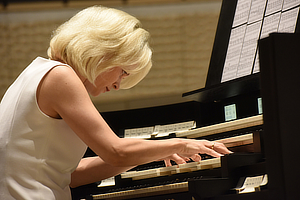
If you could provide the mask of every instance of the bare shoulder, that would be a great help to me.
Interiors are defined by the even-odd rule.
[[[77,75],[74,70],[69,67],[65,66],[57,66],[53,68],[45,75],[44,79],[47,79],[47,81],[75,81],[74,83],[78,80],[80,80],[78,76]]]
[[[70,104],[81,96],[83,98],[87,98],[88,95],[84,87],[82,82],[73,69],[69,67],[65,66],[56,66],[49,71],[43,78],[40,83],[38,87],[37,94],[37,98],[38,104],[41,110],[47,115],[54,118],[61,118],[59,111],[59,107],[65,105]]]

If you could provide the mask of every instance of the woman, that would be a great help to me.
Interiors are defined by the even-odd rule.
[[[138,19],[118,10],[94,6],[80,12],[58,28],[51,39],[48,54],[50,59],[37,58],[25,69],[7,91],[1,102],[0,111],[0,199],[53,199],[64,200],[71,199],[69,188],[95,182],[118,174],[138,165],[157,160],[165,160],[168,166],[171,159],[179,164],[191,159],[197,161],[201,159],[198,153],[204,153],[217,157],[230,153],[223,144],[206,141],[175,139],[156,141],[117,137],[109,127],[95,108],[88,94],[95,96],[113,90],[131,88],[144,78],[151,68],[151,51],[148,44],[149,33],[140,27]],[[88,145],[98,156],[82,159]]]

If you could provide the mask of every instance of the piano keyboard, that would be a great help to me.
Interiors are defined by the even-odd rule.
[[[121,174],[121,178],[130,178],[133,180],[137,180],[151,178],[155,177],[166,176],[181,173],[194,171],[212,168],[216,168],[221,167],[221,163],[220,158],[210,158],[212,159],[208,159],[197,162],[192,162],[184,164],[174,165],[173,166],[157,168],[139,171],[131,171],[125,172]],[[218,140],[214,140],[217,142],[222,142],[227,147],[239,146],[253,143],[253,134],[251,133],[247,134]]]
[[[95,195],[92,196],[94,200],[99,199],[119,200],[123,199],[138,198],[149,196],[159,195],[175,193],[183,192],[187,192],[188,190],[188,182],[182,182],[180,183],[176,183],[164,185],[150,187],[137,189],[133,190],[130,190],[115,192],[103,194]]]
[[[214,158],[210,159],[204,160],[197,162],[193,162],[166,167],[164,167],[152,169],[140,171],[131,171],[125,172],[121,174],[121,178],[130,178],[133,180],[137,180],[150,178],[164,176],[176,174],[201,170],[205,169],[216,168],[221,167],[221,159],[219,158]]]
[[[139,171],[131,171],[125,172],[121,174],[121,178],[124,179],[140,180],[145,179],[166,176],[171,176],[171,175],[208,169],[221,168],[221,158],[212,158],[197,162],[193,162],[166,167],[157,168]],[[188,191],[188,182],[182,182],[169,184],[136,189],[130,189],[122,191],[118,191],[104,194],[93,195],[93,199],[107,199],[111,200],[124,199],[139,198],[148,196],[161,195]],[[263,120],[261,115],[252,117],[219,124],[215,125],[191,130],[186,132],[176,133],[177,138],[178,137],[197,138],[213,134],[256,126],[263,124]],[[217,140],[214,141],[223,143],[227,148],[232,147],[246,145],[254,143],[254,134],[252,133],[231,137]]]

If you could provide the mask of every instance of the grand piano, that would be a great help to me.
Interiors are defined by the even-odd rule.
[[[273,1],[254,1],[251,12],[251,1],[237,0],[223,0],[205,88],[182,94],[187,102],[147,108],[101,113],[112,128],[120,137],[138,137],[151,140],[155,140],[178,137],[183,138],[203,139],[222,142],[235,153],[216,158],[201,154],[203,159],[199,162],[190,162],[186,164],[165,167],[162,161],[154,162],[139,166],[129,171],[107,180],[72,189],[73,199],[105,199],[109,200],[120,199],[165,200],[169,199],[184,200],[192,199],[197,200],[247,200],[260,199],[281,200],[300,199],[298,161],[300,134],[300,123],[298,122],[300,110],[300,91],[297,86],[300,85],[300,39],[298,21],[298,16],[300,1],[281,1],[281,5],[276,7]],[[250,17],[255,8],[256,14],[263,12],[258,20]],[[240,18],[245,12],[249,12],[246,20]],[[236,41],[241,41],[240,30],[244,30],[241,45]],[[94,156],[93,152],[89,149],[85,156]],[[235,61],[238,53],[239,62]],[[244,10],[248,6],[248,11]]]

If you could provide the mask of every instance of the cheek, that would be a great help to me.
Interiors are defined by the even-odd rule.
[[[96,81],[95,84],[96,82],[96,87],[100,89],[100,88],[104,88],[109,87],[112,85],[118,80],[119,76],[118,74],[114,73],[103,73],[101,77],[101,75],[97,77]]]
[[[102,78],[98,77],[95,82],[95,86],[93,86],[99,89],[101,88],[106,87],[107,83],[105,80],[106,79],[100,79]]]
[[[88,93],[93,96],[97,96],[97,91],[98,89],[91,83],[87,81],[87,82],[84,83],[84,85]]]

